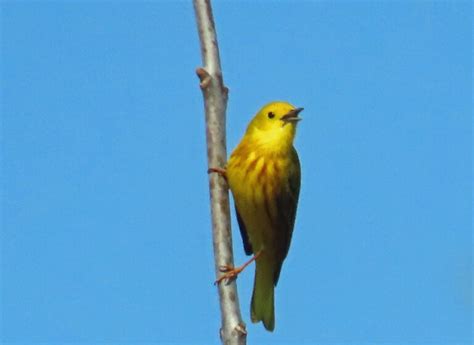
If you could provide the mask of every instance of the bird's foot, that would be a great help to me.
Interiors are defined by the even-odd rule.
[[[229,265],[223,265],[219,267],[219,270],[224,273],[224,274],[215,281],[214,284],[217,285],[224,281],[225,281],[225,284],[228,284],[235,280],[240,273],[249,265],[254,261],[261,255],[262,251],[261,249],[257,254],[256,254],[249,260],[242,265],[238,267],[236,267]]]
[[[212,167],[207,170],[208,174],[212,173],[216,173],[222,177],[227,181],[226,169],[214,167]]]
[[[230,283],[236,279],[238,275],[239,274],[243,271],[244,267],[243,266],[237,267],[238,268],[228,265],[224,265],[219,267],[219,271],[224,273],[222,276],[217,279],[214,283],[214,285],[217,285],[221,283],[221,282],[225,282],[226,285]]]
[[[216,173],[224,177],[226,177],[226,169],[214,167],[212,167],[207,170],[208,174],[212,173]]]

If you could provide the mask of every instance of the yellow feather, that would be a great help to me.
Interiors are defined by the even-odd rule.
[[[278,280],[282,264],[288,252],[295,219],[300,183],[300,169],[298,157],[293,145],[299,113],[302,109],[285,102],[272,102],[263,107],[251,121],[243,138],[232,154],[227,165],[226,174],[238,213],[242,222],[241,227],[244,243],[247,239],[254,254],[262,251],[256,262],[256,272],[251,307],[251,318],[253,322],[262,321],[266,329],[272,331],[275,325],[274,308],[274,287]]]

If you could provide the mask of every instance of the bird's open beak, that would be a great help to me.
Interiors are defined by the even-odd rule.
[[[297,116],[304,108],[295,108],[283,116],[282,115],[281,120],[285,123],[283,124],[291,123],[295,123],[303,119]]]

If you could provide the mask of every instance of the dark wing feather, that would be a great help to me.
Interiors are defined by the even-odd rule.
[[[236,210],[237,219],[242,239],[246,255],[251,255],[253,252],[251,244],[250,244],[246,228],[237,208],[236,206],[235,210]]]
[[[276,238],[276,253],[277,267],[274,278],[274,284],[277,284],[283,262],[288,253],[291,241],[295,221],[301,181],[300,170],[300,164],[296,150],[294,148],[291,156],[292,162],[288,178],[288,184],[278,192],[276,196],[277,214],[278,214],[275,226]]]

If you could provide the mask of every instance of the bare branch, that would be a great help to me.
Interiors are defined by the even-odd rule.
[[[204,68],[197,68],[197,74],[200,79],[200,85],[203,93],[206,118],[206,131],[208,162],[208,168],[220,168],[224,167],[226,160],[225,117],[228,89],[224,86],[215,29],[210,0],[193,0],[200,40],[202,57]],[[233,258],[228,189],[225,179],[218,174],[210,173],[209,179],[215,265],[216,278],[220,275],[220,266],[234,266]],[[220,334],[224,345],[245,345],[247,332],[241,316],[236,284],[234,280],[228,284],[217,284],[218,288],[222,322]]]

